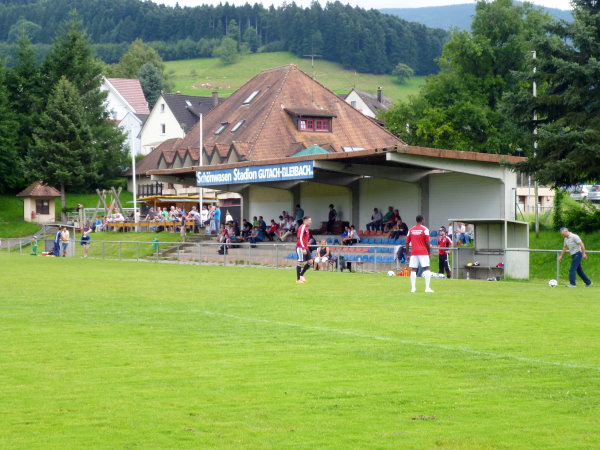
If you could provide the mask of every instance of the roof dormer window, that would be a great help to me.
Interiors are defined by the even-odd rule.
[[[226,129],[229,124],[228,122],[222,122],[218,129],[214,132],[215,135],[219,135],[220,134]]]
[[[239,120],[231,130],[232,133],[236,132],[240,127],[244,124],[245,120]]]
[[[243,105],[247,105],[251,103],[258,94],[259,94],[260,90],[256,90],[249,95],[242,104]]]
[[[302,117],[298,121],[298,130],[301,131],[328,132],[331,132],[331,118]]]

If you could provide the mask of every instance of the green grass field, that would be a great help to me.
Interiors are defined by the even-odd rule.
[[[278,67],[289,64],[295,64],[302,70],[311,75],[316,74],[316,80],[337,93],[347,93],[354,87],[360,90],[375,93],[378,86],[383,87],[384,95],[395,101],[405,99],[410,95],[416,95],[424,82],[426,77],[414,77],[403,85],[396,84],[392,75],[380,75],[357,73],[353,71],[344,69],[338,64],[321,60],[315,60],[315,67],[312,69],[310,59],[300,58],[285,52],[260,53],[243,56],[238,63],[227,66],[222,65],[218,58],[208,58],[165,62],[166,68],[175,86],[175,91],[190,95],[211,95],[212,91],[217,90],[221,96],[228,96],[263,70]]]
[[[600,447],[600,306],[598,288],[552,289],[541,283],[499,283],[432,280],[436,294],[409,294],[408,278],[326,272],[308,273],[309,285],[296,285],[293,270],[217,267],[0,255],[1,290],[0,417],[0,448],[22,449],[75,448],[426,448],[474,449],[533,448],[587,449]]]

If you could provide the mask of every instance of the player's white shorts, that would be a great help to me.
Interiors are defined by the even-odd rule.
[[[304,250],[300,248],[296,248],[297,257],[297,261],[300,263],[302,263],[310,260],[311,258],[311,254],[308,250],[305,254],[303,251]]]
[[[429,255],[410,255],[409,267],[417,269],[419,266],[424,267],[429,267],[430,265],[430,259]]]

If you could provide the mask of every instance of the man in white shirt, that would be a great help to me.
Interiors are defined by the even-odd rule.
[[[587,259],[587,255],[585,251],[585,246],[579,236],[571,232],[566,228],[564,227],[560,229],[560,233],[564,238],[564,246],[558,259],[559,263],[568,249],[572,259],[569,275],[570,284],[565,287],[571,288],[576,287],[576,275],[579,275],[587,287],[591,286],[593,283],[587,276],[583,270],[581,263],[583,259]]]

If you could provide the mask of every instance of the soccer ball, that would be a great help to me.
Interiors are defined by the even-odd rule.
[[[391,270],[387,272],[387,275],[390,277],[394,277],[395,275],[394,271]]]
[[[553,279],[550,279],[548,283],[549,287],[553,288],[557,286],[558,284],[557,280]]]

